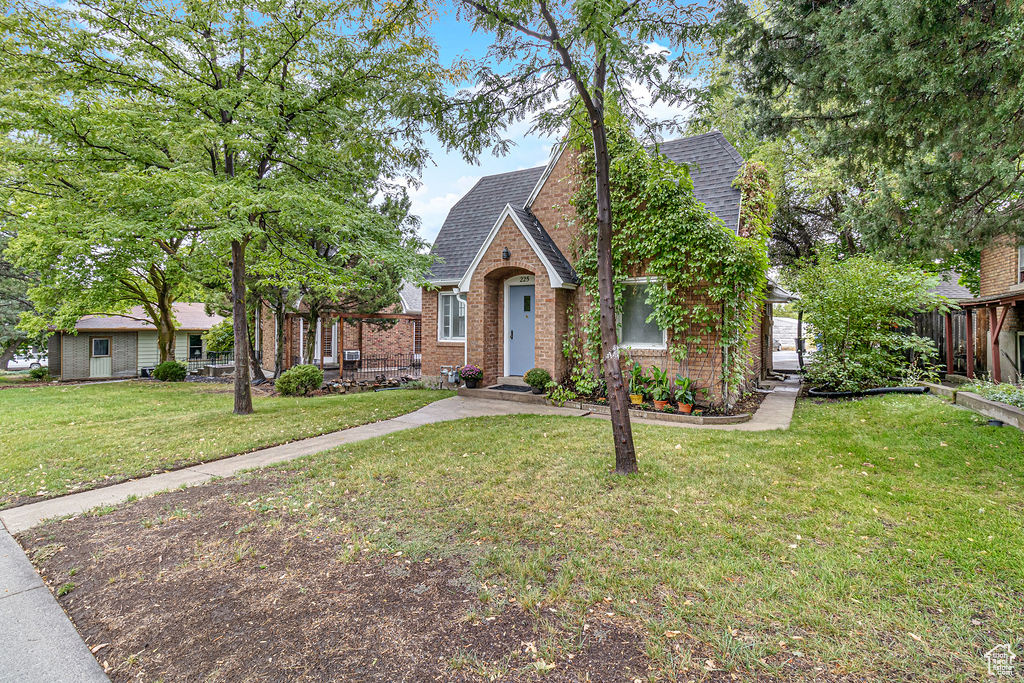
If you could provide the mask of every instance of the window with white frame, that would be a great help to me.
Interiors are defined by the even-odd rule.
[[[465,295],[452,292],[440,292],[438,298],[439,341],[465,341],[466,312],[466,304]]]
[[[634,348],[648,348],[661,349],[666,348],[666,333],[654,322],[647,322],[654,309],[647,301],[649,287],[659,286],[656,281],[647,280],[645,281],[628,281],[623,288],[621,315],[619,319],[619,330],[620,344]]]
[[[1018,283],[1024,283],[1024,246],[1020,246],[1018,249]]]

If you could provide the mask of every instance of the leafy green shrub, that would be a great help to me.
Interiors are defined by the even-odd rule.
[[[961,390],[975,393],[987,399],[1024,409],[1024,380],[1017,384],[1009,383],[994,383],[982,380],[977,380],[969,384],[962,386]]]
[[[234,337],[233,325],[231,319],[226,319],[215,325],[203,334],[203,339],[207,353],[225,354],[233,351]]]
[[[552,382],[552,378],[549,372],[541,368],[534,368],[526,372],[523,379],[525,383],[535,389],[543,390],[547,388],[548,384]]]
[[[555,405],[559,407],[563,406],[566,402],[577,398],[577,394],[573,390],[566,386],[551,381],[546,385],[548,399]]]
[[[949,307],[948,299],[931,291],[937,280],[919,269],[889,262],[873,256],[863,255],[840,260],[830,253],[823,253],[815,264],[802,264],[796,273],[795,284],[801,295],[800,306],[804,313],[804,319],[813,329],[821,349],[811,357],[806,369],[807,378],[816,387],[838,391],[853,391],[912,382],[928,373],[937,356],[937,349],[931,340],[906,331],[910,327],[914,313],[936,310],[944,313]]]
[[[275,388],[281,395],[304,395],[321,387],[324,378],[323,372],[314,365],[297,365],[286,371],[275,381]]]
[[[157,380],[169,382],[177,382],[182,381],[186,378],[187,368],[185,364],[177,361],[165,361],[157,366],[152,374]]]
[[[412,390],[426,390],[430,388],[423,380],[411,380],[401,385],[401,389]]]
[[[41,367],[30,369],[28,374],[34,379],[41,381],[47,380],[49,376],[48,369],[49,368]]]

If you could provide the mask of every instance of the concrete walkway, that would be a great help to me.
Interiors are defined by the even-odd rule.
[[[78,514],[103,505],[117,505],[133,497],[144,497],[183,486],[202,484],[215,478],[231,476],[241,471],[287,461],[325,451],[343,445],[433,423],[475,417],[522,413],[573,416],[586,415],[585,411],[545,406],[534,406],[494,400],[473,400],[452,396],[430,404],[411,413],[387,420],[355,427],[223,459],[79,493],[59,497],[0,511],[0,520],[13,535],[31,528],[50,518]]]
[[[102,488],[0,511],[0,682],[88,682],[108,680],[100,666],[11,534],[29,529],[49,518],[82,513],[98,506],[121,504],[133,496],[143,497],[182,486],[196,485],[251,469],[322,452],[343,445],[433,423],[473,417],[513,414],[532,414],[588,417],[588,411],[498,400],[451,397],[399,417],[328,434]],[[800,381],[794,379],[777,385],[749,422],[731,425],[687,425],[648,420],[633,420],[662,426],[753,431],[789,428]]]
[[[85,683],[108,680],[97,661],[17,543],[0,524],[0,681],[9,682]]]
[[[0,511],[0,522],[13,534],[33,527],[50,518],[79,514],[103,505],[117,505],[133,497],[144,497],[183,486],[202,484],[215,478],[231,476],[243,470],[266,466],[325,451],[343,445],[433,423],[475,417],[515,414],[534,414],[607,418],[576,409],[456,396],[438,401],[406,415],[194,466]],[[725,425],[692,425],[634,418],[633,422],[660,426],[738,431],[764,431],[789,428],[800,383],[798,378],[791,378],[775,386],[773,393],[767,395],[752,419],[744,423]]]

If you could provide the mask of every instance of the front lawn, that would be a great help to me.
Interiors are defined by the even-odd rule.
[[[0,507],[35,497],[49,497],[162,470],[193,464],[400,415],[452,394],[432,391],[393,391],[307,398],[254,397],[255,415],[242,417],[233,415],[230,385],[187,383],[124,382],[103,384],[28,388],[0,392]]]
[[[0,371],[0,387],[9,386],[14,386],[31,383],[37,383],[39,380],[32,378],[28,371]]]
[[[319,674],[428,679],[665,680],[978,680],[986,673],[982,654],[998,643],[1020,644],[1024,636],[1024,485],[1024,437],[1014,429],[985,427],[983,418],[928,396],[888,396],[834,404],[799,403],[790,431],[750,433],[635,425],[641,475],[629,478],[610,476],[609,423],[585,418],[513,416],[440,423],[337,449],[235,480],[174,493],[26,533],[20,538],[44,574],[90,646],[109,643],[102,654],[116,680],[212,676],[252,662],[254,676],[289,679]]]

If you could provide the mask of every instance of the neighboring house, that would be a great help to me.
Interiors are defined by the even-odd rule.
[[[86,316],[79,320],[73,331],[58,331],[50,337],[48,348],[49,374],[64,380],[119,378],[138,376],[143,368],[154,368],[160,362],[156,328],[145,316],[142,306],[134,307],[127,315]],[[206,352],[202,334],[224,319],[218,315],[207,315],[203,303],[177,303],[172,306],[178,327],[175,338],[175,360],[184,361],[203,358]]]
[[[427,333],[423,343],[423,376],[438,376],[443,367],[471,363],[482,367],[485,386],[520,376],[535,366],[547,369],[558,380],[569,372],[561,348],[570,324],[570,308],[582,312],[590,303],[567,256],[578,231],[573,225],[575,213],[569,201],[577,189],[573,172],[577,152],[562,148],[546,166],[484,177],[451,209],[431,250],[438,257],[423,295],[423,325]],[[730,229],[739,230],[741,192],[732,186],[744,160],[720,132],[715,132],[660,144],[659,151],[675,163],[688,164],[696,197]],[[721,396],[721,350],[713,348],[704,356],[680,365],[670,359],[665,332],[645,320],[651,309],[646,303],[646,288],[654,283],[642,276],[628,279],[620,324],[621,344],[630,348],[629,355],[646,366],[655,364],[692,377],[696,385]],[[770,305],[756,323],[751,350],[754,357],[748,380],[769,369],[762,359],[771,359]]]
[[[1021,321],[1024,316],[1024,247],[1013,238],[1005,237],[996,240],[981,251],[980,284],[980,296],[959,302],[963,308],[974,315],[967,318],[968,326],[969,360],[973,360],[975,344],[984,351],[977,354],[979,361],[984,359],[984,367],[977,367],[980,363],[968,363],[967,375],[989,374],[994,381],[1012,382],[1021,380],[1024,367],[1024,326]]]
[[[350,369],[359,370],[371,364],[386,374],[418,374],[421,333],[421,303],[420,288],[405,282],[399,292],[400,303],[387,310],[371,314],[355,314],[334,310],[318,322],[314,354],[314,363],[326,369],[338,369],[344,361],[348,361]],[[306,322],[303,316],[307,309],[300,303],[298,312],[285,314],[284,369],[303,363],[306,356]],[[260,309],[259,339],[262,345],[262,364],[265,371],[274,372],[277,340],[277,324],[273,309],[264,304]],[[381,325],[381,320],[392,324]]]
[[[945,314],[934,311],[914,314],[912,318],[913,331],[918,335],[933,340],[939,354],[939,362],[943,363],[947,374],[962,374],[966,372],[968,355],[967,330],[968,325],[967,320],[968,312],[962,308],[956,308]],[[944,271],[938,274],[939,282],[931,291],[945,297],[957,305],[973,298],[970,290],[959,284],[959,274],[953,271]],[[974,362],[978,362],[976,351]]]

